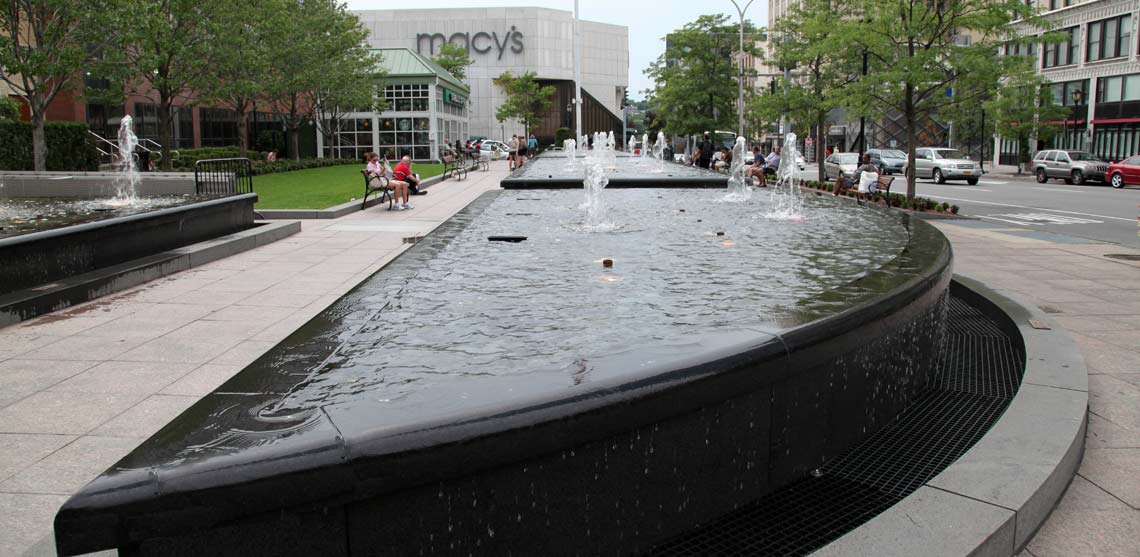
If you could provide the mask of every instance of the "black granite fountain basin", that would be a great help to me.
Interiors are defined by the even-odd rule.
[[[952,255],[944,237],[932,227],[905,215],[823,199],[808,200],[808,222],[768,222],[745,210],[715,203],[716,192],[629,190],[607,193],[617,230],[594,235],[565,220],[580,199],[571,192],[492,192],[471,205],[171,423],[66,503],[55,519],[56,542],[61,555],[116,547],[133,554],[626,554],[640,551],[808,475],[890,422],[931,382],[942,337]],[[487,242],[488,235],[527,235],[526,243]],[[641,222],[627,218],[638,210],[648,213]]]
[[[62,210],[54,218],[54,227],[38,224],[19,233],[0,238],[0,296],[27,289],[39,287],[73,276],[137,259],[160,252],[247,229],[253,226],[256,194],[245,194],[217,199],[176,198],[170,205],[139,212],[129,207],[117,208],[122,216],[105,217],[116,214],[112,211],[102,212],[88,202],[68,200],[67,204],[76,205],[76,211]]]

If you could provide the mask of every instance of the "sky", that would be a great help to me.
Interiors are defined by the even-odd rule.
[[[665,35],[702,15],[722,13],[731,15],[734,22],[739,19],[731,0],[578,0],[581,19],[626,26],[629,30],[630,65],[629,70],[629,96],[636,101],[643,98],[642,91],[652,87],[652,83],[642,72],[663,52]],[[574,0],[517,1],[513,0],[417,0],[411,3],[399,3],[388,0],[346,0],[350,10],[416,8],[421,9],[440,8],[533,6],[573,11]],[[767,0],[754,0],[745,17],[758,26],[767,26]]]

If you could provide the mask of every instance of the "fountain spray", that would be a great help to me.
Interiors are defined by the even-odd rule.
[[[728,192],[723,201],[732,202],[742,202],[747,201],[751,198],[752,190],[748,187],[745,176],[745,166],[744,157],[746,149],[746,142],[744,137],[737,137],[732,152],[732,161],[730,169],[730,175],[728,179]]]

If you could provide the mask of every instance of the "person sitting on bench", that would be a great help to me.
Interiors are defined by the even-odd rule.
[[[420,180],[418,176],[412,172],[411,168],[413,163],[409,155],[404,155],[401,159],[400,163],[393,169],[393,173],[396,179],[406,181],[409,185],[409,190],[412,195],[426,195],[427,191],[420,191],[419,186]]]
[[[407,203],[408,197],[409,184],[405,181],[393,177],[388,180],[388,186],[391,190],[392,196],[395,201],[392,209],[397,210],[409,209],[413,207]],[[386,176],[388,172],[386,165],[381,163],[377,153],[373,152],[369,154],[369,161],[366,167],[366,171],[370,180],[378,180]]]

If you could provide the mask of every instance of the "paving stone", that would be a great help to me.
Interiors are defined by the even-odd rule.
[[[79,360],[102,361],[112,359],[143,343],[145,339],[123,338],[112,338],[90,337],[76,335],[65,338],[56,342],[28,352],[19,357],[22,359],[63,360]]]
[[[1128,557],[1137,557],[1137,533],[1140,529],[1140,511],[1131,510],[1097,511],[1085,509],[1068,509],[1063,502],[1054,511],[1049,520],[1029,543],[1028,548],[1036,557],[1111,556]]]
[[[108,361],[95,366],[53,386],[50,390],[60,392],[111,393],[130,393],[143,397],[159,391],[191,371],[197,366],[193,364],[184,364],[126,361]]]
[[[52,521],[57,510],[67,500],[67,496],[57,495],[0,493],[0,522],[3,526],[3,535],[0,535],[0,556],[19,556],[52,531]]]
[[[60,340],[65,337],[52,335],[36,334],[21,334],[14,333],[10,334],[0,334],[0,358],[11,358],[43,346]],[[0,329],[0,333],[5,331],[10,329]]]
[[[93,366],[97,362],[90,361],[36,360],[10,359],[0,363],[0,408],[6,406],[34,393],[48,388]]]
[[[1102,417],[1126,429],[1134,431],[1140,431],[1140,389],[1133,385],[1108,374],[1090,375],[1089,380],[1090,389],[1089,396],[1090,409]]]
[[[206,363],[224,353],[239,342],[235,339],[227,340],[181,339],[177,338],[162,337],[147,342],[121,355],[117,360],[128,361],[140,361],[201,364]]]
[[[0,481],[12,476],[21,470],[47,456],[76,439],[76,436],[68,435],[36,434],[0,434]]]
[[[247,340],[240,343],[223,354],[210,361],[211,364],[230,365],[244,367],[248,365],[275,346],[277,342],[265,341]]]
[[[1134,509],[1140,509],[1140,449],[1128,448],[1087,449],[1079,473],[1091,482],[1126,503]]]
[[[213,312],[202,318],[206,321],[258,321],[274,323],[297,311],[293,308],[286,308],[255,306],[242,306],[232,305]]]
[[[71,335],[78,333],[114,319],[116,316],[71,317],[54,314],[50,314],[3,330],[21,334],[49,335],[60,337]]]
[[[257,320],[235,321],[216,321],[196,320],[168,333],[165,337],[172,338],[191,338],[214,339],[218,338],[237,339],[248,339],[274,323]]]
[[[0,410],[0,433],[33,433],[84,434],[134,405],[143,398],[135,395],[120,394],[68,393],[44,391],[25,398]]]
[[[1093,411],[1089,411],[1089,421],[1086,438],[1086,449],[1103,448],[1140,448],[1140,431],[1127,429],[1100,416]]]
[[[196,402],[199,397],[191,396],[182,396],[157,394],[149,397],[117,416],[92,431],[92,435],[98,435],[120,437],[131,437],[144,439],[152,435]]]
[[[205,364],[192,371],[162,390],[161,394],[193,396],[201,397],[210,393],[245,367],[245,366]]]
[[[0,492],[17,493],[52,493],[64,495],[70,495],[85,485],[135,448],[141,442],[138,438],[83,436],[0,483]]]

